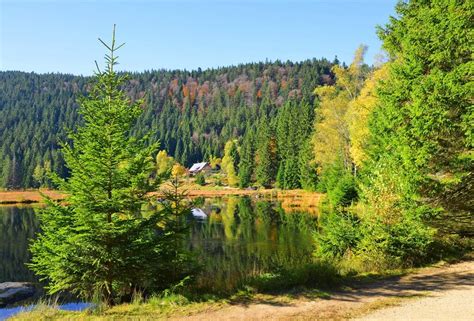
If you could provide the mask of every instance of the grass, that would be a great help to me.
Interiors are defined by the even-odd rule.
[[[79,312],[61,311],[54,304],[50,305],[43,302],[37,305],[35,309],[15,315],[11,320],[156,320],[160,320],[172,317],[186,316],[219,310],[234,305],[245,305],[260,303],[271,305],[291,305],[303,301],[322,299],[326,300],[331,298],[331,292],[335,290],[349,290],[362,283],[368,284],[396,276],[401,276],[419,271],[421,268],[391,270],[380,273],[345,274],[341,275],[337,267],[322,262],[302,266],[291,270],[282,270],[258,275],[251,279],[237,291],[231,295],[219,297],[214,295],[185,295],[178,293],[167,293],[163,295],[156,295],[144,300],[140,297],[135,297],[132,302],[110,307],[98,307]],[[350,313],[346,318],[351,318],[363,315],[378,309],[399,305],[407,300],[426,296],[430,293],[419,292],[415,294],[411,294],[381,299],[365,304],[362,308]],[[440,262],[431,266],[444,266],[447,262]]]
[[[125,319],[154,320],[165,319],[171,316],[184,316],[200,312],[212,310],[221,308],[226,305],[228,301],[222,300],[217,301],[207,297],[200,301],[192,301],[180,294],[171,294],[164,296],[153,296],[144,301],[141,297],[135,298],[131,303],[126,303],[111,307],[106,307],[99,305],[87,309],[83,311],[68,311],[60,310],[57,304],[53,302],[48,303],[41,300],[32,310],[22,312],[12,317],[11,320],[121,320]]]
[[[221,309],[227,306],[239,304],[249,304],[255,302],[263,302],[273,304],[287,304],[302,298],[314,300],[320,298],[326,299],[330,297],[329,293],[318,288],[329,288],[337,286],[339,279],[336,269],[332,266],[320,263],[306,265],[290,270],[283,270],[273,273],[262,274],[251,279],[235,293],[225,296],[205,295],[192,293],[185,295],[178,293],[165,292],[166,294],[152,296],[145,300],[140,297],[135,297],[132,302],[110,307],[97,306],[84,311],[76,312],[58,310],[57,305],[49,305],[41,302],[33,310],[23,312],[13,317],[12,320],[114,320],[130,319],[151,320],[165,319],[171,316],[184,316]]]

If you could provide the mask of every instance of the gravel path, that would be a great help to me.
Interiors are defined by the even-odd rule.
[[[474,260],[446,266],[425,268],[416,273],[402,277],[392,278],[367,284],[354,284],[350,290],[332,293],[329,299],[315,299],[302,296],[289,301],[267,300],[245,304],[238,304],[212,311],[203,312],[185,317],[177,318],[173,320],[211,320],[215,321],[234,320],[346,320],[350,319],[363,320],[474,320]]]
[[[448,321],[455,320],[459,321],[464,320],[474,320],[474,287],[472,286],[465,289],[442,291],[438,293],[434,293],[432,297],[423,298],[412,302],[405,302],[399,306],[379,310],[362,317],[354,320],[360,321],[379,320],[389,321],[394,320],[404,320],[408,321],[415,320],[431,320]]]

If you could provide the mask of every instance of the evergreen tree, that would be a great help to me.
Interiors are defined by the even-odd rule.
[[[146,194],[155,188],[149,182],[155,167],[152,156],[158,144],[145,145],[145,141],[129,135],[133,125],[142,111],[140,100],[132,103],[121,88],[127,75],[118,75],[113,68],[117,63],[115,51],[122,46],[115,46],[115,27],[110,47],[102,42],[110,51],[106,56],[107,65],[104,71],[98,70],[95,83],[89,96],[81,99],[79,111],[84,121],[75,133],[70,134],[71,143],[63,144],[64,157],[71,174],[69,180],[58,182],[67,195],[64,205],[48,200],[48,206],[40,215],[42,231],[31,246],[32,258],[31,269],[46,281],[49,294],[69,290],[87,301],[95,297],[108,304],[114,304],[130,298],[135,291],[149,291],[165,288],[184,277],[186,256],[179,246],[182,235],[180,216],[189,211],[178,206],[160,211],[144,211],[148,202]]]
[[[379,215],[391,215],[399,212],[398,220],[408,220],[431,217],[435,213],[440,217],[464,217],[473,211],[473,204],[467,200],[474,194],[474,165],[472,149],[474,145],[472,96],[472,15],[474,7],[470,1],[435,1],[429,2],[417,0],[399,4],[396,8],[399,16],[378,32],[390,57],[387,79],[380,83],[378,94],[380,101],[376,106],[371,116],[368,152],[369,164],[365,172],[368,178],[364,185],[364,190],[370,202],[384,195],[390,196],[384,207],[378,206],[377,211]],[[449,224],[441,220],[442,230],[448,229]]]
[[[263,117],[260,121],[257,131],[257,147],[255,159],[256,166],[255,169],[256,179],[257,183],[264,187],[270,188],[275,179],[276,171],[276,149],[274,137],[272,135],[270,126],[266,117]]]
[[[300,169],[298,160],[297,156],[290,156],[286,159],[285,164],[283,177],[284,185],[283,187],[286,189],[297,189],[301,187],[300,182]]]
[[[316,165],[314,160],[313,147],[311,141],[311,137],[309,137],[303,144],[299,154],[300,183],[302,188],[306,190],[314,191],[316,189],[318,178],[316,169]]]
[[[240,149],[239,176],[239,186],[242,188],[248,187],[250,185],[252,178],[254,166],[254,145],[253,132],[247,131],[242,142]]]

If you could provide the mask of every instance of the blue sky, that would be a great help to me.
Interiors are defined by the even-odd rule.
[[[90,75],[94,69],[94,59],[101,65],[104,49],[96,38],[110,39],[113,23],[117,24],[117,37],[119,42],[126,42],[125,47],[119,51],[121,70],[138,71],[163,68],[170,69],[192,69],[225,66],[240,63],[279,59],[298,61],[310,58],[326,57],[332,60],[336,54],[340,60],[349,62],[356,47],[362,42],[370,47],[366,59],[370,64],[380,49],[380,42],[375,33],[375,25],[387,23],[389,16],[394,14],[395,0],[194,0],[137,0],[133,1],[107,0],[61,0],[0,0],[0,70],[34,71],[39,73],[56,72]]]

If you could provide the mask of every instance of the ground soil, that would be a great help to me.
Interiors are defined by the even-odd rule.
[[[341,291],[331,293],[327,299],[315,299],[302,296],[288,300],[262,300],[245,304],[240,303],[217,310],[204,312],[184,317],[174,318],[173,320],[266,320],[346,320],[350,319],[363,320],[474,320],[474,261],[469,261],[456,264],[427,268],[406,276],[389,278],[382,281],[368,282],[361,282]]]

